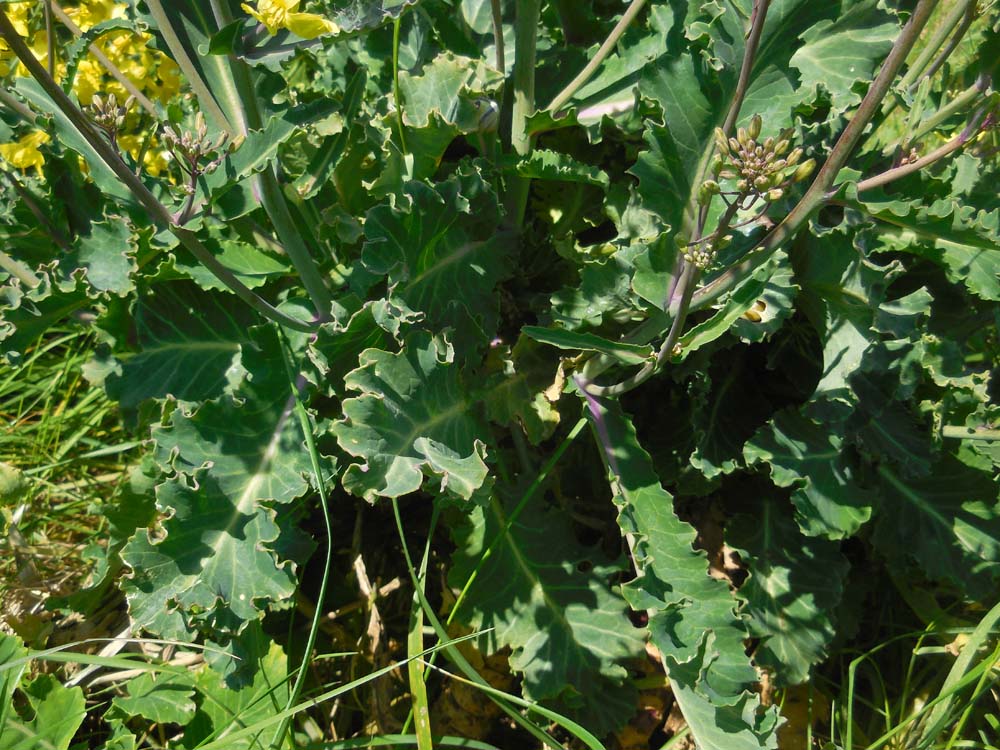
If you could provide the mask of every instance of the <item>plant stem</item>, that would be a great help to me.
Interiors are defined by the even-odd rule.
[[[658,352],[655,361],[646,364],[632,376],[616,384],[609,386],[600,386],[588,383],[585,388],[589,394],[598,397],[617,397],[634,389],[653,376],[671,354],[675,345],[680,338],[689,308],[693,292],[700,274],[700,269],[692,263],[687,263],[677,285],[680,295],[676,312],[669,331]]]
[[[17,99],[4,88],[0,88],[0,103],[1,103],[19,116],[28,123],[34,125],[36,121],[37,115],[26,105]]]
[[[632,0],[631,4],[592,58],[574,79],[558,94],[554,98],[545,109],[554,114],[565,105],[580,88],[589,80],[611,52],[625,31],[641,10],[645,4],[646,0]]]
[[[930,78],[934,76],[939,69],[955,50],[970,28],[976,17],[976,3],[970,2],[967,7],[966,12],[959,26],[949,40],[945,47],[927,69],[922,78]]]
[[[161,0],[146,0],[150,12],[157,24],[158,30],[163,37],[174,60],[182,70],[198,101],[199,105],[209,118],[213,120],[216,126],[233,138],[239,133],[223,111],[189,55],[182,42],[175,32]]]
[[[896,167],[861,181],[857,183],[857,191],[861,192],[881,186],[916,172],[965,146],[970,138],[959,135],[940,147],[913,162]]]
[[[33,289],[41,284],[41,280],[32,272],[30,268],[10,256],[5,252],[0,249],[0,267],[9,274],[17,278],[23,284],[28,287]]]
[[[44,0],[43,6],[47,48],[47,66],[49,74],[54,78],[55,74],[55,42],[53,33],[52,14],[51,0]]]
[[[155,120],[159,120],[159,114],[154,103],[104,54],[96,44],[89,45],[89,51],[94,57],[128,92]],[[81,37],[84,33],[73,21],[58,4],[55,0],[49,0],[54,15],[74,36]]]
[[[722,129],[726,136],[730,135],[736,122],[747,91],[754,60],[759,44],[769,6],[771,0],[754,0],[750,21],[750,29],[746,39],[743,59],[736,88],[725,120]]]
[[[0,5],[0,35],[16,55],[81,135],[146,210],[152,220],[167,227],[195,257],[209,269],[223,284],[249,305],[266,317],[294,330],[309,332],[313,330],[313,326],[282,313],[245,286],[230,270],[221,264],[193,233],[174,224],[172,214],[149,190],[141,180],[132,172],[107,140],[97,132],[91,122],[47,72],[31,52],[12,25],[2,5]]]
[[[979,77],[975,83],[960,93],[951,101],[925,120],[921,121],[913,133],[905,137],[904,146],[915,142],[953,115],[963,110],[986,92],[990,85],[988,77],[984,75]],[[883,151],[884,156],[890,154],[895,147],[889,147]]]
[[[315,261],[294,222],[285,197],[274,171],[271,167],[265,167],[255,178],[262,204],[288,257],[295,268],[316,310],[316,320],[321,323],[329,320],[332,308],[332,298]],[[229,59],[233,80],[240,104],[239,113],[243,135],[248,134],[251,129],[259,131],[264,125],[256,92],[253,84],[252,71],[247,64],[230,54]],[[217,23],[225,25],[233,19],[229,10],[221,0],[210,0]]]
[[[935,0],[919,0],[910,17],[897,39],[854,116],[845,128],[829,156],[803,197],[782,222],[763,238],[741,263],[736,264],[694,293],[691,304],[693,310],[702,309],[734,287],[768,259],[784,242],[794,236],[811,215],[822,206],[837,175],[853,151],[865,128],[874,116],[935,6]]]
[[[945,19],[935,30],[912,64],[902,78],[899,85],[900,90],[908,90],[916,86],[922,74],[955,27],[959,25],[970,11],[974,14],[977,0],[958,0]]]
[[[503,35],[501,0],[491,0],[491,5],[496,65],[497,70],[505,77],[505,47]]]
[[[540,0],[517,0],[515,27],[515,60],[513,74],[513,98],[511,132],[511,145],[514,153],[520,156],[527,156],[532,149],[531,137],[527,130],[527,119],[534,109],[536,46]],[[512,176],[505,201],[508,214],[519,229],[523,223],[530,186],[530,178]]]

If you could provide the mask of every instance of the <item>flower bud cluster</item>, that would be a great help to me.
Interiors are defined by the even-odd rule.
[[[777,138],[771,137],[759,142],[762,123],[761,115],[754,115],[748,127],[738,129],[736,137],[727,138],[721,128],[716,128],[715,137],[717,152],[712,163],[713,174],[717,178],[735,179],[737,193],[746,196],[760,197],[770,202],[780,200],[789,184],[807,179],[813,170],[816,163],[811,159],[800,163],[803,153],[801,148],[791,149],[791,130],[783,131]]]
[[[102,99],[98,94],[94,96],[88,109],[93,120],[108,136],[111,141],[115,143],[117,135],[124,127],[126,117],[135,100],[130,95],[123,105],[119,105],[115,94],[111,93],[107,97]]]
[[[199,111],[195,118],[195,131],[184,131],[180,133],[170,126],[165,126],[163,130],[164,143],[174,156],[181,167],[189,175],[193,177],[212,172],[221,162],[225,155],[223,147],[228,137],[224,133],[213,139],[208,136],[208,129],[203,116]],[[202,162],[208,158],[207,164]]]

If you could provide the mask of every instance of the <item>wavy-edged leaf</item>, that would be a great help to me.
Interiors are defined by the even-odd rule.
[[[57,283],[47,271],[38,275],[40,284],[32,289],[27,289],[14,279],[0,287],[0,348],[7,363],[11,365],[19,365],[25,350],[53,325],[63,321],[75,312],[90,303],[87,286],[76,274],[69,285]]]
[[[755,653],[756,663],[772,670],[780,684],[793,685],[806,681],[812,666],[822,660],[836,632],[835,611],[840,601],[849,565],[836,542],[802,535],[782,504],[767,498],[755,509],[754,516],[744,515],[727,525],[726,541],[739,551],[750,572],[749,578],[740,588],[740,595],[746,598],[750,633],[763,641]]]
[[[797,47],[789,63],[800,72],[800,85],[809,89],[820,86],[828,92],[834,108],[841,110],[860,101],[861,95],[854,90],[856,82],[872,80],[877,62],[887,54],[899,33],[898,22],[873,2],[860,2],[847,9],[834,20],[823,20],[810,27],[800,38],[803,44]]]
[[[456,586],[463,585],[492,541],[503,532],[503,537],[478,575],[463,605],[464,618],[472,628],[492,628],[485,638],[487,653],[511,647],[510,667],[523,675],[524,696],[530,700],[553,701],[565,707],[592,731],[603,735],[620,727],[633,709],[635,695],[621,662],[642,652],[643,632],[633,627],[627,617],[625,603],[608,582],[623,570],[621,563],[608,560],[600,550],[579,545],[563,514],[529,504],[505,534],[509,507],[496,495],[483,508],[474,508],[467,523],[453,531],[457,547],[449,580]]]
[[[644,364],[654,356],[654,349],[649,345],[639,345],[612,341],[593,334],[533,326],[523,326],[522,333],[535,341],[566,350],[601,352],[625,364]]]
[[[880,551],[904,571],[907,563],[915,563],[933,580],[954,582],[973,598],[993,591],[1000,576],[1000,504],[996,477],[991,473],[975,470],[949,456],[934,465],[929,476],[909,480],[890,465],[884,464],[877,467],[881,490],[873,541]]]
[[[398,17],[405,12],[408,7],[416,4],[420,0],[332,0],[329,5],[334,22],[346,32],[361,31],[375,28]]]
[[[141,531],[132,538],[121,554],[134,573],[125,586],[134,623],[164,635],[182,635],[191,617],[214,617],[216,629],[240,631],[246,621],[258,618],[270,603],[288,598],[295,591],[291,566],[277,559],[279,528],[272,505],[291,502],[309,490],[310,463],[299,422],[292,416],[294,401],[283,367],[281,345],[273,328],[252,329],[242,357],[248,376],[237,392],[209,401],[190,413],[178,406],[169,424],[154,428],[155,456],[162,469],[177,474],[157,488],[157,507],[166,515],[157,534]]]
[[[376,349],[365,350],[360,357],[360,366],[345,377],[345,387],[362,395],[344,400],[342,405],[344,417],[331,428],[341,448],[363,462],[351,464],[342,477],[345,489],[370,501],[380,497],[398,497],[420,490],[426,476],[438,480],[442,492],[464,500],[473,498],[487,480],[488,470],[485,461],[484,428],[472,414],[473,402],[462,387],[451,347],[439,339],[418,332],[409,338],[403,351],[396,354]]]
[[[611,182],[607,173],[597,167],[577,161],[569,155],[545,149],[536,149],[528,156],[508,156],[500,163],[508,170],[519,176],[533,179],[582,183],[607,188]]]
[[[361,261],[369,272],[386,276],[394,294],[416,312],[422,312],[433,331],[452,329],[456,349],[462,357],[485,345],[495,333],[499,311],[499,300],[495,292],[496,284],[510,272],[505,237],[495,232],[500,220],[496,196],[475,170],[470,169],[432,187],[416,181],[406,183],[404,190],[412,205],[406,209],[379,205],[368,212],[365,224],[366,240]]]
[[[806,535],[838,539],[853,535],[870,517],[874,498],[871,493],[856,483],[850,461],[844,454],[844,438],[830,425],[820,424],[796,409],[786,408],[776,414],[769,424],[759,430],[744,447],[744,457],[748,465],[765,464],[770,467],[771,480],[779,487],[791,487],[798,525]]]
[[[114,697],[111,706],[130,717],[139,716],[157,723],[171,723],[183,726],[193,718],[196,708],[193,681],[189,675],[157,674],[146,672],[128,681],[127,686],[127,695]]]
[[[618,508],[620,530],[631,538],[638,576],[624,588],[625,598],[635,610],[648,610],[650,638],[659,649],[675,695],[695,739],[702,750],[744,750],[776,747],[777,712],[773,709],[761,712],[759,699],[752,691],[759,677],[744,650],[744,640],[748,635],[745,623],[737,612],[740,603],[724,582],[709,576],[706,554],[694,548],[696,531],[673,513],[673,498],[662,486],[648,454],[638,442],[634,428],[618,404],[592,405],[591,417],[611,475],[614,500]]]
[[[850,239],[839,235],[827,234],[820,238],[809,235],[792,256],[796,277],[802,288],[798,304],[820,336],[824,346],[822,373],[811,400],[835,401],[842,405],[852,405],[856,398],[850,387],[849,377],[861,366],[866,350],[879,339],[875,326],[877,313],[888,285],[901,269],[897,262],[884,267],[870,263]]]
[[[123,217],[112,216],[90,223],[89,232],[77,237],[70,252],[59,260],[64,275],[70,275],[84,268],[86,281],[96,292],[107,292],[123,297],[135,289],[133,276],[137,270],[135,255],[137,246],[130,223]]]
[[[254,314],[242,305],[232,305],[226,295],[204,292],[186,281],[155,285],[145,293],[137,304],[134,316],[135,333],[139,348],[136,354],[121,357],[120,371],[106,378],[106,387],[110,396],[118,401],[123,409],[133,409],[147,399],[171,396],[180,401],[199,401],[219,396],[231,388],[242,374],[239,363],[241,348],[248,340],[247,328],[256,321]]]
[[[876,251],[897,251],[916,255],[943,266],[950,281],[963,284],[973,294],[985,300],[1000,302],[1000,211],[977,211],[973,205],[961,205],[952,200],[936,200],[930,205],[915,201],[870,198],[866,197],[864,201],[852,204],[877,220],[875,229],[877,238]]]

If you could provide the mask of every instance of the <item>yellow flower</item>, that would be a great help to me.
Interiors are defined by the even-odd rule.
[[[34,166],[40,173],[44,164],[44,158],[38,147],[50,140],[50,136],[43,131],[37,130],[23,136],[18,142],[0,145],[0,157],[18,169],[26,170]]]
[[[266,27],[269,33],[273,35],[281,28],[285,28],[303,39],[311,39],[327,33],[339,33],[339,27],[331,21],[318,14],[296,12],[302,0],[258,0],[256,9],[244,2],[241,7]]]

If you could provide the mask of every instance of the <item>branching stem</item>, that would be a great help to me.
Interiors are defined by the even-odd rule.
[[[761,265],[786,241],[796,234],[801,227],[825,202],[838,173],[846,163],[868,124],[874,116],[906,58],[919,36],[936,4],[936,0],[919,0],[909,19],[899,35],[862,102],[803,197],[787,216],[753,248],[743,261],[731,267],[694,293],[690,307],[695,310],[706,307],[735,286]]]
[[[754,0],[750,21],[750,28],[746,39],[743,59],[736,88],[725,120],[722,129],[727,137],[731,134],[739,115],[748,87],[754,60],[759,44],[768,11],[770,0]]]

